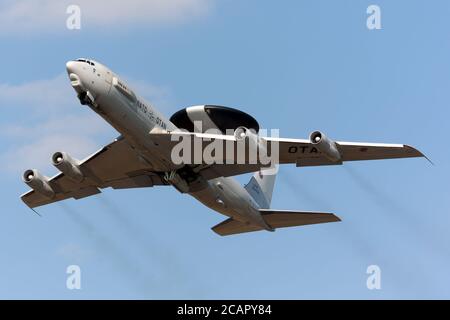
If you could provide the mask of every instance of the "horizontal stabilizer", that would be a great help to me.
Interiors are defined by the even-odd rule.
[[[341,221],[340,218],[331,213],[311,212],[306,212],[282,210],[262,209],[259,211],[268,225],[275,229],[280,228],[298,226]],[[230,218],[213,227],[212,230],[218,234],[223,236],[249,232],[264,230],[262,227],[244,223]]]

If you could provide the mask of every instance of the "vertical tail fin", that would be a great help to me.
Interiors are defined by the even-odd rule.
[[[272,169],[261,171],[256,172],[245,187],[247,191],[258,204],[261,208],[266,209],[270,208],[274,186],[278,169],[278,167]]]

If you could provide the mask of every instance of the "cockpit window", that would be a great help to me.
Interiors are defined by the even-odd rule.
[[[82,58],[78,59],[75,61],[84,62],[90,64],[91,66],[95,66],[95,63],[85,59],[80,59]]]

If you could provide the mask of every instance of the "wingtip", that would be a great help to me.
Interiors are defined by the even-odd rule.
[[[36,210],[31,207],[29,207],[32,211],[40,217],[42,218],[42,215],[37,212]]]
[[[35,209],[36,206],[31,205],[31,204],[26,201],[26,196],[32,192],[34,191],[32,190],[31,190],[26,193],[25,193],[22,195],[20,197],[23,203],[31,210],[36,214],[41,217],[42,217],[42,215],[38,213]]]
[[[433,161],[430,161],[432,160],[427,157],[428,156],[423,155],[423,157],[427,160],[428,160],[429,163],[434,166],[435,165]]]
[[[413,147],[409,145],[403,145],[406,147],[411,150],[415,152],[415,157],[422,157],[426,159],[430,164],[434,166],[435,165],[431,159],[422,152],[416,148]]]

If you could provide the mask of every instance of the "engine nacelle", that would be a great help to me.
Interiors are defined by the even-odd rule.
[[[316,131],[310,134],[310,142],[330,160],[334,162],[340,162],[341,160],[341,155],[338,149],[337,144],[326,136],[321,132],[320,131]]]
[[[267,150],[266,145],[258,135],[253,129],[249,129],[241,126],[236,129],[234,133],[234,136],[238,143],[237,157],[238,163],[244,159],[245,159],[245,153],[242,154],[243,150],[238,147],[246,146],[246,150],[248,150],[248,160],[250,164],[255,164],[259,162],[265,162],[262,164],[267,164],[268,159],[263,159],[263,157],[267,157]]]
[[[76,182],[82,182],[85,177],[81,171],[79,167],[79,161],[73,158],[65,152],[56,152],[52,157],[52,162],[55,167],[67,176],[72,180]]]
[[[23,175],[23,181],[30,187],[35,191],[41,194],[50,199],[55,197],[55,192],[49,183],[48,178],[44,176],[34,169],[29,169],[31,170],[26,170]]]
[[[244,141],[245,139],[249,140],[252,139],[254,140],[256,135],[256,139],[257,139],[257,135],[250,130],[245,127],[241,126],[235,129],[234,136],[235,137],[237,141]]]

